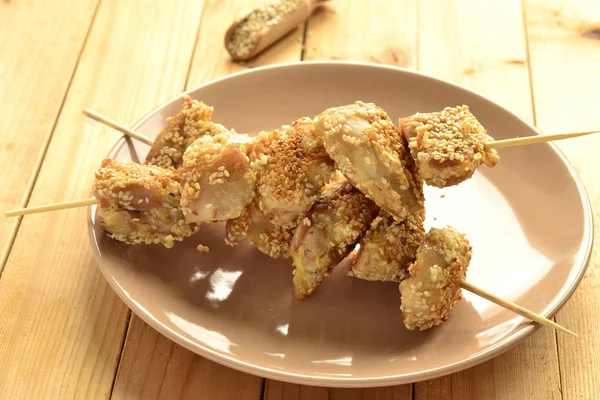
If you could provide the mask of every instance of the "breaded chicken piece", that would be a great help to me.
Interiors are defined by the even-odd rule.
[[[186,94],[182,99],[183,104],[181,112],[172,117],[166,118],[167,126],[156,138],[149,152],[146,157],[145,163],[167,168],[171,166],[178,169],[183,164],[183,155],[185,151],[195,140],[204,135],[213,135],[231,133],[224,126],[212,122],[212,118],[213,108],[203,103],[193,99]]]
[[[409,215],[405,220],[398,222],[387,212],[381,211],[379,215],[374,219],[366,233],[359,242],[360,246],[357,254],[353,261],[349,275],[360,279],[376,281],[392,281],[399,282],[408,277],[408,268],[415,259],[417,250],[425,238],[425,230],[423,226],[424,218],[424,213],[414,214]]]
[[[121,163],[111,159],[104,159],[100,169],[96,172],[93,187],[94,196],[100,201],[99,215],[102,219],[102,225],[112,238],[130,244],[146,244],[161,243],[168,248],[172,247],[176,241],[180,241],[198,231],[198,226],[194,224],[186,224],[179,206],[180,202],[180,184],[178,172],[172,168],[162,168],[150,165],[140,165],[136,163]]]
[[[259,209],[258,202],[256,198],[249,206],[244,209],[240,217],[227,221],[225,233],[225,241],[227,245],[234,246],[245,240],[247,240],[260,251],[275,259],[282,258],[289,258],[290,254],[290,243],[297,225],[295,221],[285,226],[276,225],[270,222],[269,218]]]
[[[418,113],[410,117],[399,119],[400,132],[408,141],[411,154],[417,165],[418,178],[425,181],[429,185],[441,188],[456,185],[472,177],[476,169],[483,163],[490,167],[494,167],[499,161],[499,155],[495,149],[487,148],[484,144],[494,140],[477,120],[470,111],[467,105],[455,107],[448,107],[440,112],[426,113]]]
[[[370,222],[379,210],[377,206],[349,183],[340,173],[336,180],[324,186],[320,196],[308,211],[301,218],[293,238],[291,246],[291,254],[295,268],[293,281],[295,296],[300,299],[312,294],[333,268],[350,253],[356,243],[368,227]]]
[[[412,178],[410,183],[414,185],[414,192],[419,200],[404,220],[398,221],[390,214],[382,210],[378,217],[374,219],[366,234],[362,237],[358,251],[353,260],[352,267],[349,275],[360,279],[378,281],[394,281],[399,282],[408,276],[408,267],[415,259],[417,250],[424,239],[425,235],[424,223],[426,214],[424,204],[423,181],[414,178],[416,174],[416,166],[408,151],[398,152],[402,156],[401,161]]]
[[[447,320],[449,312],[456,303],[463,298],[460,283],[465,280],[467,269],[470,263],[472,252],[472,247],[464,235],[450,226],[442,229],[432,228],[427,234],[423,243],[418,249],[416,261],[409,268],[410,277],[399,284],[399,289],[401,294],[403,318],[405,326],[411,330],[417,329],[424,330],[437,325]]]
[[[413,178],[402,162],[405,153],[404,140],[384,110],[372,103],[364,103],[359,101],[349,105],[327,109],[314,119],[318,134],[322,135],[327,152],[335,161],[338,167],[350,182],[380,207],[399,220],[404,219],[413,209],[422,207],[422,201]]]
[[[184,152],[183,165],[180,171],[182,182],[182,188],[181,207],[187,223],[201,223],[223,221],[239,217],[244,209],[253,200],[255,193],[255,175],[250,166],[250,161],[248,154],[251,148],[252,141],[247,135],[233,134],[219,134],[213,136],[209,135],[201,136]]]
[[[253,140],[253,148],[250,154],[251,165],[256,177],[256,198],[242,213],[240,217],[228,221],[226,227],[226,244],[233,246],[247,239],[262,252],[274,258],[288,258],[290,254],[290,241],[297,226],[299,217],[307,210],[318,197],[321,187],[334,177],[334,163],[325,152],[322,142],[316,133],[312,119],[302,118],[292,124],[270,132],[263,132]]]
[[[291,126],[284,126],[279,130],[261,133],[254,141],[254,148],[252,156],[257,179],[257,191],[260,209],[266,214],[273,224],[284,226],[295,222],[299,215],[306,211],[316,199],[322,186],[333,178],[334,172],[334,163],[327,154],[321,139],[316,133],[313,121],[309,118],[302,118],[293,122]]]

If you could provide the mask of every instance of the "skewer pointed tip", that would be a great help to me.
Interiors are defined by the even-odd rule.
[[[152,146],[154,141],[150,138],[144,136],[116,122],[111,120],[103,115],[89,109],[83,109],[82,113],[87,117],[103,124],[124,134],[150,146]]]
[[[485,290],[465,281],[461,281],[461,287],[500,306],[516,313],[522,316],[540,324],[554,329],[571,335],[577,337],[577,334],[551,320],[507,300],[490,293]]]
[[[522,137],[518,137],[490,142],[484,145],[488,148],[501,148],[534,144],[567,139],[598,133],[600,133],[600,131],[594,130],[596,131],[591,131],[559,134],[538,135]]]

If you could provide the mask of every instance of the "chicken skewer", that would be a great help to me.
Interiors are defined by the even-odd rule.
[[[542,143],[552,141],[562,140],[596,133],[600,133],[600,131],[587,131],[572,133],[545,135],[541,135],[486,142],[483,144],[485,148],[493,149]],[[14,217],[31,214],[87,206],[98,203],[94,198],[83,199],[30,207],[16,209],[3,212],[6,217]],[[126,127],[90,110],[83,112],[89,117],[95,120],[113,128],[127,135],[140,140],[145,143],[150,144],[155,142],[133,131]],[[409,117],[400,119],[400,128],[403,132],[403,127],[407,120],[413,117]],[[429,184],[433,183],[425,181]]]
[[[97,172],[93,187],[94,196],[98,199],[100,204],[98,215],[101,219],[103,228],[109,233],[109,237],[128,244],[156,244],[160,243],[169,248],[173,247],[174,243],[192,235],[198,231],[199,225],[186,223],[180,206],[181,198],[180,178],[178,172],[171,167],[167,169],[149,165],[142,165],[135,163],[120,163],[111,159],[105,159]]]
[[[417,329],[424,330],[440,324],[446,320],[451,309],[462,297],[461,288],[473,293],[520,315],[539,323],[572,335],[578,335],[554,322],[513,303],[485,291],[465,281],[467,269],[471,259],[472,248],[465,236],[451,227],[446,227],[442,229],[433,228],[428,232],[423,243],[418,249],[416,259],[409,267],[410,277],[402,281],[399,286],[402,302],[401,309],[403,313],[405,326],[411,330]]]
[[[212,108],[184,96],[182,112],[168,119],[168,126],[158,137],[153,146],[145,164],[123,163],[108,159],[104,160],[94,182],[94,194],[96,201],[86,201],[87,204],[100,204],[98,214],[103,227],[110,237],[128,244],[146,244],[161,243],[170,249],[174,243],[197,232],[200,223],[222,221],[239,216],[254,195],[254,175],[250,169],[247,155],[251,142],[248,136],[230,132],[221,125],[211,122]],[[195,139],[182,155],[178,146]],[[179,171],[174,169],[173,165],[182,166]]]
[[[549,135],[541,135],[495,141],[469,110],[467,105],[455,107],[446,107],[441,112],[425,113],[417,113],[412,116],[399,119],[399,128],[401,133],[409,143],[410,152],[417,166],[417,177],[432,186],[441,188],[456,185],[471,177],[475,171],[482,163],[491,168],[498,164],[500,157],[495,149],[507,147],[527,145],[565,139],[597,133],[596,131]]]
[[[525,315],[525,311],[529,317],[537,321],[561,330],[567,330],[558,325],[536,314],[526,311],[518,306],[506,301],[489,294],[484,291],[462,281],[461,286],[463,286],[468,290],[472,290],[477,294],[481,293],[484,297],[502,306],[505,306],[509,309],[515,310],[516,312],[524,313],[521,315]],[[175,192],[172,187],[171,190],[167,190],[166,195],[176,196]],[[125,201],[130,203],[135,197],[134,195],[130,199],[130,195],[127,195]],[[150,200],[144,197],[143,201],[138,204],[142,204],[144,203],[148,204]],[[174,238],[173,239],[167,238],[167,245],[171,244],[171,240],[178,240]],[[172,218],[177,222],[181,220],[181,218],[177,216]],[[112,197],[112,194],[116,194],[113,190],[110,197]],[[132,220],[136,218],[134,216],[130,221],[137,222]],[[175,177],[170,177],[176,181]],[[92,199],[94,203],[98,201]],[[88,200],[83,200],[86,202],[91,202]],[[141,211],[139,210],[129,210],[132,211]],[[152,240],[152,242],[156,242],[156,240]],[[116,196],[119,197],[117,192]],[[101,195],[106,196],[104,193]],[[108,195],[106,199],[108,201]],[[137,200],[139,202],[141,198]],[[142,211],[147,211],[146,209]],[[531,317],[535,317],[535,319]],[[477,291],[480,293],[475,292]],[[140,220],[141,223],[141,217]]]
[[[162,167],[173,166],[177,167],[182,165],[185,151],[195,140],[203,136],[217,136],[221,137],[225,135],[234,137],[241,142],[248,141],[247,135],[239,135],[233,131],[229,131],[221,125],[212,122],[212,108],[201,102],[194,100],[190,96],[184,95],[182,99],[183,106],[182,111],[173,117],[167,119],[168,126],[153,140],[144,136],[93,111],[87,109],[82,112],[88,117],[152,146],[146,158],[146,164]],[[100,202],[94,198],[79,200],[13,210],[5,212],[5,217],[10,217],[83,206],[94,205]],[[224,154],[232,158],[244,156],[232,152]],[[194,152],[188,158],[191,162],[198,154]],[[227,157],[221,157],[223,162],[227,162]],[[224,142],[218,138],[216,142]]]

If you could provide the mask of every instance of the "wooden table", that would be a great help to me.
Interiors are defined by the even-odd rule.
[[[3,0],[0,4],[0,164],[1,173],[0,210],[87,197],[94,171],[120,135],[109,129],[85,121],[80,111],[87,106],[128,124],[184,90],[225,74],[259,65],[312,59],[348,59],[390,64],[415,69],[461,83],[488,96],[549,133],[600,129],[600,3],[596,0],[583,1],[535,0],[424,0],[333,0],[307,23],[257,59],[245,65],[231,64],[221,42],[227,25],[239,12],[256,1],[210,0]],[[584,280],[555,320],[580,334],[579,340],[543,328],[512,350],[480,366],[436,380],[388,388],[348,390],[307,387],[266,380],[229,369],[188,352],[158,334],[130,312],[107,285],[93,259],[86,232],[86,209],[75,209],[11,220],[0,218],[0,399],[9,399],[335,399],[569,399],[600,400],[600,253],[595,250]],[[600,205],[600,135],[558,143],[582,176],[596,211]]]

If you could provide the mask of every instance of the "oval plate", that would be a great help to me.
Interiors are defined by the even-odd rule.
[[[90,236],[100,269],[116,293],[141,318],[164,335],[193,352],[230,367],[261,376],[301,384],[343,387],[363,387],[399,384],[434,378],[476,365],[509,349],[534,331],[537,325],[467,292],[453,310],[447,323],[424,332],[407,331],[403,325],[397,284],[360,281],[346,276],[348,262],[342,262],[312,297],[301,301],[292,298],[292,266],[285,262],[273,260],[244,244],[231,249],[223,241],[224,224],[204,225],[197,235],[168,250],[160,246],[130,246],[110,240],[95,221],[95,207],[90,214]],[[426,187],[427,227],[449,224],[466,233],[474,248],[467,281],[548,317],[556,313],[572,294],[585,271],[592,245],[592,219],[588,198],[579,178],[553,144],[500,149],[501,163],[492,170],[482,166],[473,178],[458,186],[440,190]],[[533,127],[483,96],[448,82],[403,69],[377,65],[340,62],[304,62],[255,69],[221,78],[186,93],[215,107],[213,120],[239,132],[251,133],[276,128],[303,116],[313,116],[327,108],[359,101],[373,102],[384,108],[393,120],[414,113],[436,111],[448,106],[466,104],[496,139],[539,134]],[[181,102],[179,97],[151,112],[134,127],[143,134],[154,138],[165,125],[165,118],[180,111]],[[143,160],[149,147],[121,139],[110,155],[120,161]],[[208,254],[195,250],[200,242],[212,248]]]

